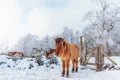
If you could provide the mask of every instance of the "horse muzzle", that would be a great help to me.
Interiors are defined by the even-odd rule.
[[[59,56],[59,53],[55,53],[56,56]]]

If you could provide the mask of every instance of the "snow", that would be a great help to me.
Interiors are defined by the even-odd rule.
[[[14,65],[15,67],[15,62],[11,59],[7,59],[10,57],[3,55],[1,56],[0,57],[0,62],[4,64],[0,65],[0,68],[7,68],[9,66],[13,67]]]
[[[79,71],[74,73],[71,73],[71,70],[70,72],[70,77],[66,78],[68,77],[61,77],[61,62],[60,65],[54,65],[54,64],[49,67],[44,66],[46,65],[41,66],[37,66],[39,65],[35,62],[35,59],[31,58],[25,58],[21,60],[16,61],[16,62],[11,59],[8,59],[8,56],[2,55],[0,57],[0,62],[6,62],[6,64],[1,64],[0,67],[0,80],[120,80],[120,70],[106,70],[98,72],[95,71],[88,68],[83,70],[80,68],[84,67],[79,65]],[[117,61],[117,63],[120,68],[120,58],[118,57],[112,57],[112,58],[116,63]],[[30,69],[29,68],[29,64],[32,64],[34,67]],[[110,63],[107,59],[106,61],[105,59],[106,63]],[[10,65],[12,67],[8,67],[5,65]],[[88,66],[86,67],[92,67],[90,66],[86,65]],[[92,60],[91,60],[89,61],[94,61]],[[71,69],[71,65],[70,68]]]

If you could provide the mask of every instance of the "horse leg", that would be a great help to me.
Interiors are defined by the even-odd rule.
[[[72,62],[72,74],[74,72],[74,68],[75,64],[73,63],[75,63],[75,59],[73,59]]]
[[[62,60],[62,78],[65,74],[65,60]]]
[[[78,72],[78,57],[75,61],[76,65],[76,72]]]
[[[66,77],[69,77],[69,64],[70,60],[66,60],[66,68],[67,72],[66,73]]]

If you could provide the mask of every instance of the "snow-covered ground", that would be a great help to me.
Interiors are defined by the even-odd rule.
[[[88,68],[83,70],[81,70],[81,67],[84,67],[79,65],[79,71],[74,73],[71,73],[70,71],[70,77],[66,78],[67,77],[61,77],[61,65],[52,65],[49,67],[44,66],[46,65],[42,66],[38,66],[34,59],[33,60],[29,58],[26,58],[22,60],[18,60],[17,62],[12,61],[14,60],[8,59],[7,60],[8,56],[6,56],[2,55],[1,57],[0,55],[0,62],[5,62],[5,65],[4,63],[0,65],[0,80],[120,80],[120,70],[106,70],[98,72],[95,72],[95,71]],[[116,63],[117,61],[118,66],[120,66],[120,58],[118,57],[112,57],[112,58]],[[33,64],[34,67],[30,69],[29,68],[29,64]],[[110,62],[106,60],[106,63],[108,63]],[[92,66],[88,66],[86,67],[90,67]]]

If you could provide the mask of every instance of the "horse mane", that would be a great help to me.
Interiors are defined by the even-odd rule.
[[[68,49],[68,46],[69,44],[65,39],[63,43],[64,49],[65,53]]]
[[[62,52],[66,53],[68,51],[69,45],[70,43],[65,40],[64,38],[59,37],[55,39],[55,43],[62,45],[61,49],[59,50]]]
[[[60,37],[58,38],[56,38],[55,41],[56,43],[60,43],[62,40],[62,38]]]
[[[62,46],[63,45],[62,51],[63,49],[64,53],[68,50],[68,47],[69,43],[63,38],[57,38],[58,43],[59,43],[63,42]]]

